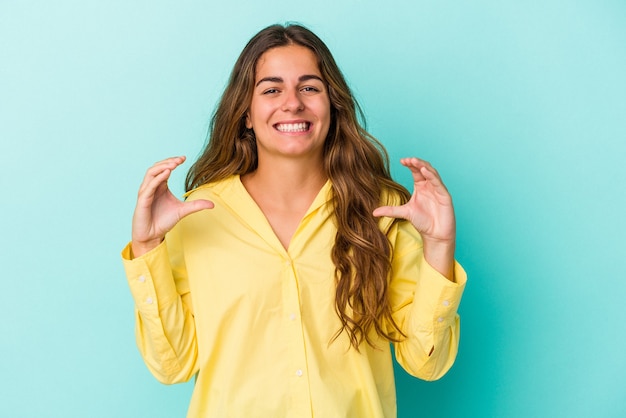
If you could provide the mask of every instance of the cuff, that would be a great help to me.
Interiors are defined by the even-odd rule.
[[[142,256],[132,259],[130,243],[122,250],[121,255],[129,286],[137,308],[141,312],[147,314],[158,314],[159,309],[175,299],[178,295],[172,275],[166,243],[164,242],[158,246]],[[155,280],[155,276],[160,278]],[[167,278],[160,276],[168,276]]]
[[[422,262],[420,279],[417,284],[414,297],[412,318],[423,318],[422,322],[414,325],[421,329],[427,329],[431,328],[436,329],[445,328],[455,324],[457,316],[457,312],[466,283],[467,279],[466,273],[460,264],[455,261],[454,273],[455,275],[455,282],[450,281],[437,271],[424,260]]]

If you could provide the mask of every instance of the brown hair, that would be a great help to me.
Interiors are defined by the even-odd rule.
[[[382,337],[395,342],[395,331],[404,335],[393,320],[387,292],[390,268],[391,246],[385,234],[380,229],[371,212],[380,205],[383,194],[387,192],[404,204],[410,196],[407,190],[391,179],[387,154],[382,145],[363,128],[359,120],[364,120],[362,112],[327,46],[311,31],[299,25],[273,25],[262,30],[249,41],[236,62],[228,83],[211,121],[209,132],[209,141],[204,151],[191,168],[186,179],[186,191],[236,174],[243,175],[257,168],[257,150],[253,132],[246,128],[245,122],[254,87],[256,64],[263,53],[273,48],[295,44],[309,48],[316,55],[322,76],[327,84],[331,106],[331,123],[324,147],[324,170],[332,185],[334,214],[337,232],[331,255],[336,268],[337,289],[335,307],[342,325],[334,339],[346,330],[351,344],[358,350],[363,340],[375,346],[369,334],[372,328]],[[392,325],[390,331],[385,323]]]

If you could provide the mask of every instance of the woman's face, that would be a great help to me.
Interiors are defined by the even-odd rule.
[[[318,67],[316,57],[312,51],[305,47],[296,44],[267,50],[260,58],[257,64],[255,83],[251,103],[246,119],[246,128],[253,129],[256,137],[259,160],[270,157],[305,158],[318,158],[322,160],[323,146],[330,124],[330,102],[326,84]]]

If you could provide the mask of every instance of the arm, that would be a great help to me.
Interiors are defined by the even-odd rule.
[[[187,381],[197,372],[196,362],[197,354],[197,347],[192,307],[187,285],[186,277],[176,276],[170,264],[168,245],[164,242],[151,251],[138,258],[130,259],[130,244],[122,251],[122,258],[132,296],[135,301],[135,332],[137,346],[148,369],[160,382],[169,384]]]
[[[164,383],[175,383],[189,380],[196,372],[197,349],[193,311],[178,233],[180,228],[174,228],[178,221],[189,214],[213,206],[211,202],[206,201],[182,202],[174,197],[167,186],[167,180],[172,170],[184,161],[183,156],[162,161],[149,169],[140,188],[132,226],[132,241],[122,252],[124,266],[136,307],[136,337],[138,347],[149,369],[158,380]]]
[[[454,259],[456,232],[455,216],[451,197],[436,170],[427,162],[414,158],[401,159],[402,164],[412,171],[414,183],[414,191],[409,202],[400,206],[384,206],[376,209],[373,215],[404,219],[410,222],[400,223],[389,236],[393,246],[392,273],[389,291],[394,320],[406,336],[401,343],[395,344],[398,362],[410,373],[425,380],[433,380],[442,376],[451,366],[456,356],[459,339],[459,319],[456,311],[465,285],[466,277],[464,272]]]
[[[425,380],[436,380],[445,374],[455,361],[459,343],[460,321],[457,311],[466,282],[466,276],[461,266],[456,262],[453,268],[456,282],[451,282],[426,262],[422,249],[420,236],[414,228],[407,223],[400,223],[390,234],[394,248],[392,263],[392,275],[389,288],[389,296],[395,322],[407,337],[397,336],[401,341],[394,344],[397,360],[408,373]]]

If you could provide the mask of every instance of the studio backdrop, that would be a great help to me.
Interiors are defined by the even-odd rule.
[[[130,223],[139,184],[146,169],[156,161],[179,154],[194,160],[204,145],[209,120],[237,56],[251,35],[269,24],[297,21],[311,28],[328,44],[363,108],[369,131],[388,147],[394,177],[410,188],[410,175],[397,161],[404,156],[424,157],[439,170],[453,196],[458,220],[457,256],[470,277],[460,309],[462,327],[460,353],[452,370],[438,382],[420,382],[396,367],[399,417],[626,417],[626,276],[624,272],[626,184],[626,5],[622,0],[468,1],[242,1],[0,0],[0,227],[1,239],[0,344],[0,417],[184,417],[193,384],[162,386],[149,374],[135,347],[133,309],[119,254],[130,238]],[[169,182],[180,196],[188,163]]]

